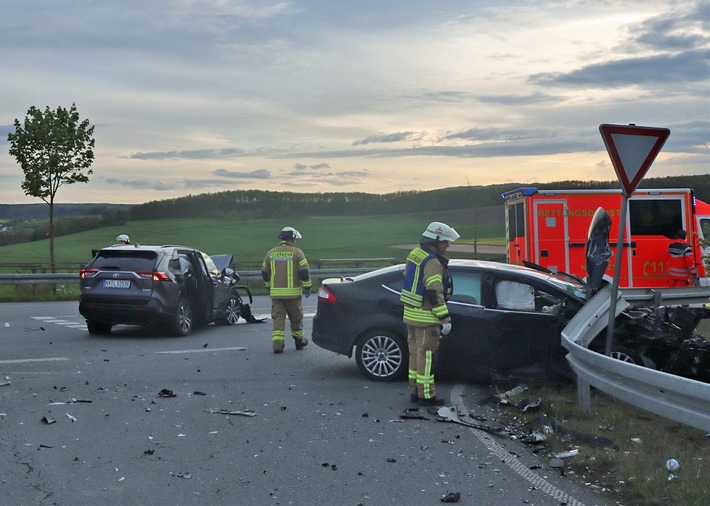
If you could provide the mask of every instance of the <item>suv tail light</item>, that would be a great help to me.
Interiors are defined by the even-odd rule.
[[[140,272],[135,273],[142,277],[147,279],[151,279],[154,281],[168,281],[169,279],[166,273],[162,272],[147,272],[144,271]]]
[[[327,303],[335,303],[337,299],[333,293],[325,286],[320,286],[318,293],[318,300]]]
[[[93,277],[97,275],[99,271],[98,269],[81,269],[80,272],[80,279],[84,279]]]

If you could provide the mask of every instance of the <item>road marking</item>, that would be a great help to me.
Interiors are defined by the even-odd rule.
[[[0,364],[7,364],[24,363],[41,362],[62,361],[66,361],[69,359],[65,357],[56,357],[52,358],[26,359],[1,360],[0,359]]]
[[[585,506],[584,504],[549,482],[523,464],[512,454],[505,448],[496,442],[490,435],[483,431],[475,428],[470,428],[470,430],[489,451],[499,458],[512,470],[545,494],[569,506]],[[455,409],[465,405],[463,398],[463,384],[455,384],[450,395]]]
[[[48,316],[34,316],[31,318],[37,320],[70,328],[75,328],[86,329],[86,324],[83,322],[72,321],[60,319],[54,317]]]

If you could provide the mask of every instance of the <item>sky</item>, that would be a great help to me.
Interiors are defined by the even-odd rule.
[[[42,203],[22,191],[23,171],[9,151],[8,133],[15,131],[14,120],[23,122],[29,108],[76,107],[80,116],[94,125],[95,157],[89,182],[62,186],[56,194],[58,203],[139,203],[207,193],[247,189],[301,192],[355,192],[382,193],[517,182],[528,183],[568,180],[616,180],[616,175],[598,128],[602,123],[670,128],[671,135],[646,176],[710,175],[710,2],[687,0],[521,0],[390,0],[115,0],[0,0],[0,204]]]

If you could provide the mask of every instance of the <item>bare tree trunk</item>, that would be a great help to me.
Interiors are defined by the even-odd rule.
[[[50,268],[52,273],[56,272],[55,258],[54,239],[55,234],[54,221],[54,211],[53,198],[50,198],[49,206],[50,210],[49,225],[50,254]]]

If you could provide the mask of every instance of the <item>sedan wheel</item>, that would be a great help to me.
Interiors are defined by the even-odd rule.
[[[185,297],[181,297],[178,301],[173,328],[174,333],[178,336],[186,336],[191,333],[194,324],[192,306],[190,302]]]
[[[636,353],[626,348],[622,347],[616,347],[611,351],[610,357],[624,362],[633,364],[643,366],[644,364],[640,356]]]
[[[390,381],[404,376],[407,366],[408,355],[403,338],[389,331],[374,331],[368,333],[358,342],[356,352],[356,361],[362,373],[369,378],[378,381]]]
[[[239,298],[235,297],[230,297],[225,308],[223,318],[215,323],[226,325],[236,325],[241,315],[241,302]]]

